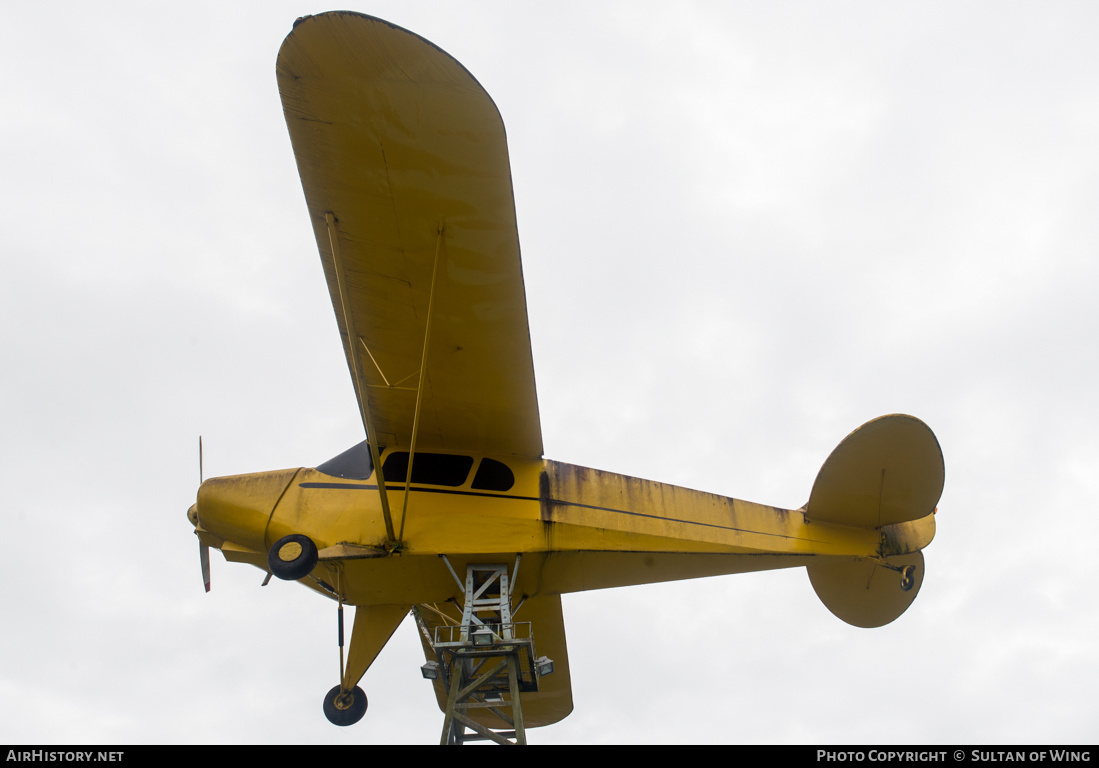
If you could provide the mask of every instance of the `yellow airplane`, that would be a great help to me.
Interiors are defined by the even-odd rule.
[[[931,430],[915,417],[889,414],[850,433],[823,464],[805,507],[788,510],[544,459],[505,131],[498,109],[463,65],[423,38],[384,21],[347,11],[299,18],[280,49],[276,68],[284,112],[367,439],[321,465],[204,480],[188,516],[199,539],[203,577],[209,590],[209,547],[220,549],[227,561],[249,563],[282,579],[295,580],[338,602],[341,680],[323,699],[324,713],[339,726],[359,721],[368,706],[359,681],[406,614],[415,616],[444,721],[442,743],[479,738],[524,744],[526,728],[558,722],[573,710],[560,595],[579,591],[805,565],[817,595],[838,618],[860,627],[883,626],[903,613],[919,591],[945,475],[941,450]],[[343,605],[356,607],[346,659],[343,641]]]

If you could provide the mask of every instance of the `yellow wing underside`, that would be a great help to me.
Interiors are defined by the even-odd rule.
[[[418,36],[377,19],[343,12],[302,19],[285,41],[278,55],[277,75],[287,123],[339,328],[365,421],[372,420],[380,444],[409,446],[423,362],[422,399],[417,430],[417,450],[442,449],[538,457],[542,448],[508,154],[503,124],[496,106],[478,82],[452,57]],[[432,324],[425,355],[429,314]]]

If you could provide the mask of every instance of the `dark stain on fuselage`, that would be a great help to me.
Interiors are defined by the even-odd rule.
[[[540,517],[543,525],[543,535],[548,549],[552,551],[554,522],[553,519],[553,508],[554,502],[548,472],[544,467],[539,478]]]

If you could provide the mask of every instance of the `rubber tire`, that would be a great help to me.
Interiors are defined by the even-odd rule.
[[[360,721],[367,711],[368,703],[367,697],[361,688],[357,686],[349,693],[353,698],[351,705],[345,709],[340,709],[336,704],[336,700],[342,690],[338,684],[326,694],[323,704],[323,710],[326,717],[332,724],[343,727],[352,725]]]
[[[318,563],[318,550],[315,543],[309,537],[299,534],[292,534],[279,540],[270,548],[267,559],[270,572],[277,577],[283,580],[298,580],[308,575]],[[283,560],[278,554],[282,547],[290,543],[298,543],[301,547],[301,553],[292,560]]]
[[[900,586],[901,590],[906,592],[911,590],[915,583],[915,566],[910,565],[902,567],[901,571]]]

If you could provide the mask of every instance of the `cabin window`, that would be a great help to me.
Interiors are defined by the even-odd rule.
[[[485,457],[481,462],[473,481],[472,488],[478,490],[506,491],[511,489],[515,481],[513,472],[508,466],[499,461]]]
[[[463,485],[472,467],[473,459],[468,456],[417,452],[413,461],[411,483],[457,487]],[[385,458],[383,466],[383,475],[387,483],[404,483],[408,470],[408,452],[392,452]]]
[[[369,448],[367,441],[363,441],[316,467],[318,471],[331,476],[351,480],[366,480],[373,474],[373,468]]]

